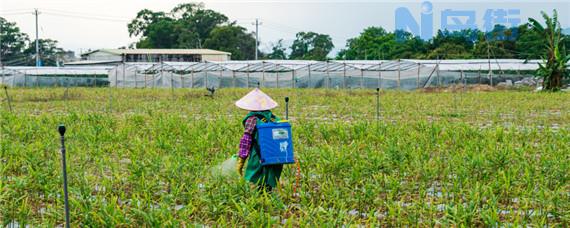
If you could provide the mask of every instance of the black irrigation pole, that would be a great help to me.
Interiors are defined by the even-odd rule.
[[[58,130],[60,134],[61,140],[62,165],[63,172],[64,198],[65,208],[65,212],[66,228],[69,228],[70,226],[69,210],[68,195],[67,175],[66,166],[66,158],[65,139],[64,135],[66,131],[66,130],[65,126],[63,124],[58,126]]]
[[[111,113],[112,111],[112,106],[113,94],[112,96],[113,89],[109,87],[109,102],[108,109],[108,113]]]
[[[286,120],[290,119],[289,118],[289,97],[285,97],[285,101],[286,105],[285,108],[285,112]]]
[[[376,114],[376,119],[378,122],[380,115],[380,88],[376,88],[377,101]]]
[[[5,93],[6,97],[10,112],[12,113],[13,112],[11,103],[11,99],[8,93],[7,86],[4,86]]]

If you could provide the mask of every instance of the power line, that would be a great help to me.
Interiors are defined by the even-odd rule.
[[[238,20],[246,20],[253,21],[259,18],[234,18],[232,19],[237,21]]]
[[[20,9],[16,9],[4,10],[0,10],[0,13],[7,13],[22,12],[29,12],[33,10],[34,9],[30,9],[22,8]]]
[[[28,15],[31,11],[32,13],[33,9],[12,9],[10,10],[0,10],[0,16],[11,16],[24,15]]]
[[[305,29],[302,29],[298,28],[283,24],[281,24],[278,22],[277,22],[270,20],[265,20],[267,21],[271,23],[271,24],[275,24],[277,26],[288,29],[289,30],[300,32],[301,31],[305,31]]]
[[[76,18],[90,20],[102,21],[117,22],[126,23],[124,22],[129,22],[128,20],[116,19],[104,18],[88,16],[74,15],[60,13],[48,12],[43,12],[47,15],[63,17],[72,18]]]
[[[299,31],[288,30],[279,28],[271,25],[270,24],[266,24],[266,27],[272,30],[280,32],[286,34],[290,34],[294,35],[298,33]]]
[[[62,10],[54,9],[42,9],[42,11],[45,11],[50,12],[56,14],[73,16],[84,17],[99,19],[109,20],[126,21],[130,21],[130,19],[110,15],[96,14],[87,13],[81,12],[75,12]]]
[[[28,12],[22,12],[18,13],[0,13],[0,16],[8,16],[23,15],[27,15],[30,13]]]
[[[280,27],[286,30],[291,31],[295,31],[294,34],[297,34],[298,32],[307,31],[311,31],[308,29],[302,29],[285,24],[282,24],[278,22],[270,20],[265,20],[269,23],[267,24],[272,24],[278,27]],[[350,37],[335,35],[340,39],[347,40],[352,38],[354,37]]]

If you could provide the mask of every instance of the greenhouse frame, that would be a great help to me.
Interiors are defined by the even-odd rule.
[[[80,87],[95,87],[108,86],[109,83],[108,78],[109,71],[115,66],[89,66],[87,67],[5,67],[0,70],[0,84],[6,85],[12,87]]]
[[[268,60],[267,60],[261,61],[234,61],[193,63],[171,62],[164,62],[152,64],[121,64],[109,72],[110,86],[135,88],[156,87],[178,88],[213,87],[217,88],[232,87],[306,88],[356,88],[413,89],[434,86],[447,86],[451,84],[466,83],[475,83],[494,84],[507,80],[519,80],[523,78],[532,77],[534,72],[538,67],[538,60],[531,61],[517,60],[400,60],[390,61],[381,60],[337,61]]]
[[[404,59],[400,60],[367,60],[333,61],[277,60],[206,62],[170,62],[148,63],[125,63],[113,66],[33,67],[4,67],[0,83],[10,86],[40,87],[45,86],[108,86],[120,88],[214,88],[240,87],[301,88],[373,88],[410,90],[420,88],[458,84],[489,84],[493,85],[509,80],[514,81],[532,77],[541,60],[493,59],[451,60],[425,60]]]

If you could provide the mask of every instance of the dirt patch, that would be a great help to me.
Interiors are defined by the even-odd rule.
[[[469,85],[465,87],[461,85],[455,85],[447,87],[432,87],[420,89],[421,92],[429,93],[450,92],[460,92],[464,90],[466,91],[475,92],[488,92],[497,91],[498,89],[489,85],[479,84],[475,85]]]
[[[498,89],[489,85],[472,85],[474,86],[469,86],[469,91],[473,91],[484,92],[496,91]]]

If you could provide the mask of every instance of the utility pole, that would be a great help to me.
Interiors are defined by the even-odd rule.
[[[2,70],[2,83],[3,81],[3,77],[4,77],[3,73],[4,74],[3,69],[2,56],[3,53],[2,52],[2,24],[0,24],[0,70]]]
[[[0,84],[4,84],[4,66],[2,60],[2,50],[3,52],[2,45],[2,24],[0,24],[0,71],[2,72],[1,75]]]
[[[490,86],[493,86],[493,78],[492,74],[493,74],[491,69],[490,50],[490,45],[488,41],[486,41],[487,45],[488,64],[489,72]]]
[[[39,42],[38,25],[38,17],[39,13],[37,9],[34,10],[34,11],[36,27],[36,39],[35,43],[36,47],[36,67],[40,67],[41,65],[40,61],[39,48]]]
[[[256,18],[255,23],[252,25],[255,25],[255,34],[256,36],[255,41],[256,39],[255,48],[255,60],[258,60],[258,53],[259,37],[259,29],[258,31],[259,25],[263,24],[258,21],[260,20]]]

